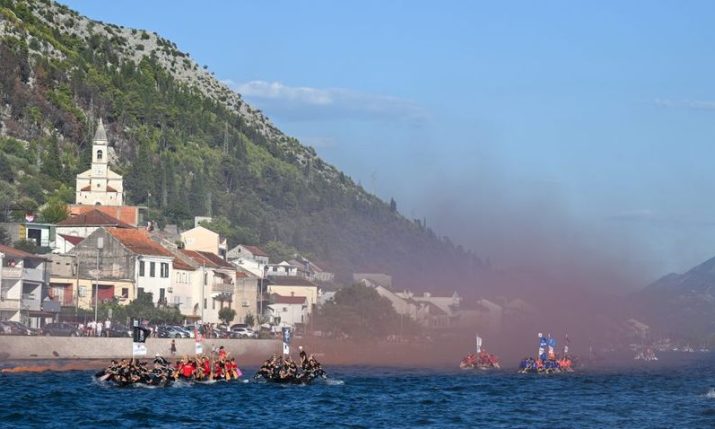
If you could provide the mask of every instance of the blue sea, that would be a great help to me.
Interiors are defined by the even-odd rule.
[[[546,376],[517,374],[510,370],[495,372],[477,372],[446,369],[423,369],[360,367],[328,367],[330,378],[325,382],[307,386],[284,386],[248,381],[235,383],[183,384],[167,388],[118,388],[101,385],[92,380],[93,371],[79,371],[9,374],[0,374],[0,427],[119,428],[408,428],[715,428],[715,373],[712,360],[702,360],[683,368],[641,367],[626,369],[583,370],[577,373]],[[243,368],[246,375],[256,368]]]

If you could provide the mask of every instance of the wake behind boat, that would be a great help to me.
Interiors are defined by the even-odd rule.
[[[318,378],[327,378],[326,374],[321,365],[312,354],[309,357],[302,347],[299,347],[300,353],[300,368],[296,362],[291,359],[290,355],[282,356],[273,355],[272,357],[264,362],[254,377],[254,379],[280,384],[309,384]]]

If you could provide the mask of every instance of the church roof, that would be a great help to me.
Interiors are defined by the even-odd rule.
[[[58,223],[58,226],[115,226],[123,228],[131,228],[132,226],[101,211],[97,209],[93,209],[83,213],[72,216]]]
[[[99,122],[95,133],[94,140],[95,141],[107,141],[107,135],[101,118],[100,117]]]

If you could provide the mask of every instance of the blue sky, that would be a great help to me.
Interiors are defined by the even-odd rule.
[[[395,198],[402,213],[411,218],[425,218],[433,229],[501,264],[516,263],[534,253],[548,253],[551,262],[567,262],[576,255],[618,263],[647,281],[670,271],[682,271],[715,255],[715,201],[710,194],[715,178],[712,159],[715,128],[715,51],[714,1],[519,2],[295,1],[249,2],[191,2],[170,0],[106,2],[73,0],[64,3],[90,18],[154,31],[170,39],[265,112],[285,132],[316,148],[319,154],[384,199]]]

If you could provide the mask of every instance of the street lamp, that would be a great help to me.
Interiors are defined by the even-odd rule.
[[[207,284],[207,275],[205,270],[205,266],[202,262],[202,277],[201,300],[201,322],[205,324],[204,314],[204,310],[206,306],[205,289],[205,288]]]
[[[100,269],[100,252],[103,248],[103,237],[98,237],[97,240],[96,268],[95,275],[95,300],[94,304],[95,310],[95,314],[94,321],[96,326],[97,321],[98,317],[98,288]]]

